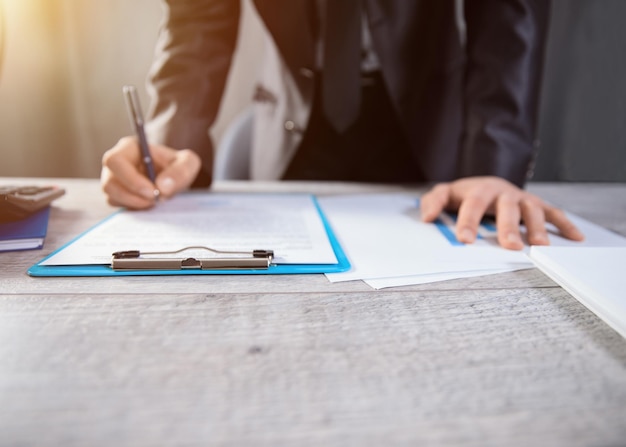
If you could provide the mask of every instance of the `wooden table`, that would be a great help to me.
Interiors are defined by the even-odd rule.
[[[626,445],[626,341],[568,294],[536,269],[485,277],[376,291],[361,282],[331,284],[322,275],[83,278],[29,278],[25,272],[28,267],[110,213],[96,180],[41,180],[37,183],[58,183],[68,190],[53,209],[44,250],[0,254],[0,446],[102,446],[311,445],[318,446],[451,445],[548,446]],[[531,184],[530,189],[564,208],[626,235],[626,184]],[[345,184],[270,184],[225,183],[216,185],[217,190],[307,190],[318,194],[399,189]],[[0,179],[5,183],[30,182],[34,179]]]

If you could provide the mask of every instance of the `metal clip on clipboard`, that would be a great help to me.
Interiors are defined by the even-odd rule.
[[[111,267],[115,270],[217,270],[240,269],[268,269],[272,262],[274,254],[272,250],[254,250],[250,252],[230,251],[223,251],[201,246],[190,246],[175,251],[153,252],[141,252],[137,250],[119,251],[112,254]],[[159,257],[165,255],[174,255],[189,250],[205,250],[220,255],[229,255],[220,257],[199,258],[189,257],[185,258]]]

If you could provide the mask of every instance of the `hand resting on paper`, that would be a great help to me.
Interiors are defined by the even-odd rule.
[[[547,204],[538,197],[523,190],[511,183],[499,177],[487,176],[483,177],[469,177],[447,183],[437,184],[420,199],[422,219],[427,222],[433,222],[443,210],[458,211],[456,230],[456,236],[459,241],[471,244],[476,238],[480,222],[485,214],[495,215],[498,241],[503,248],[519,250],[524,247],[520,231],[520,221],[526,226],[528,242],[532,245],[549,245],[546,222],[552,223],[565,238],[581,242],[585,237],[566,216],[562,210]]]
[[[157,174],[156,179],[156,185],[152,184],[143,171],[140,152],[136,139],[132,137],[124,137],[112,148],[105,153],[102,160],[103,166],[101,174],[101,186],[107,197],[108,203],[114,206],[123,206],[133,209],[144,209],[152,207],[156,201],[154,193],[155,185],[163,198],[168,198],[183,190],[189,188],[201,168],[201,162],[199,156],[191,150],[177,150],[161,145],[150,145],[150,150]]]

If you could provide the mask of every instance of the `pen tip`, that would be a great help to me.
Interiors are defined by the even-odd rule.
[[[159,190],[155,188],[153,192],[155,199],[159,199],[161,194]]]

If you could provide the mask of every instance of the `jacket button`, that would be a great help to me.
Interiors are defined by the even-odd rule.
[[[294,131],[296,127],[295,123],[292,120],[288,120],[284,122],[284,128],[288,131]]]
[[[315,74],[314,71],[309,68],[305,67],[301,67],[299,70],[299,72],[303,77],[311,79],[314,78]]]

